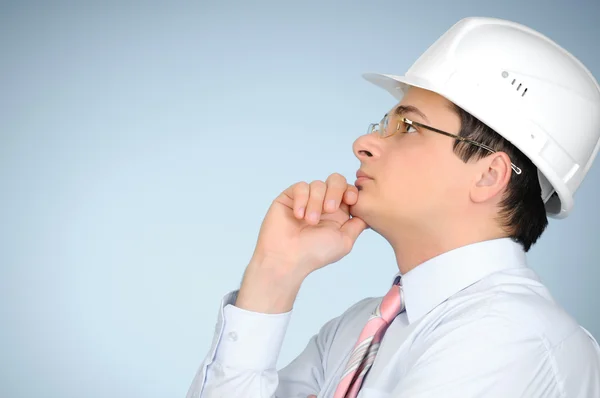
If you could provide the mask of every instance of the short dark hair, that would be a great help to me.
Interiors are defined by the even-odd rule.
[[[501,202],[497,220],[499,224],[515,242],[520,243],[526,253],[543,233],[548,224],[545,206],[541,196],[541,188],[539,183],[537,167],[517,148],[507,140],[475,117],[453,103],[454,108],[461,120],[461,129],[459,135],[489,146],[497,151],[506,153],[514,164],[521,168],[522,172],[519,176],[513,171]],[[453,147],[454,151],[465,163],[472,159],[481,159],[491,153],[479,147],[456,140]]]

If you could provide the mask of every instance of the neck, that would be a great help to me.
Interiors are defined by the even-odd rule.
[[[507,237],[506,232],[496,226],[485,226],[475,227],[467,221],[445,226],[438,219],[435,226],[425,226],[415,227],[414,224],[411,228],[401,227],[388,234],[382,234],[391,245],[394,251],[400,272],[404,274],[426,261],[454,249],[478,242]]]

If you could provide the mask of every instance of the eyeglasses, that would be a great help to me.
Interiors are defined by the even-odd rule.
[[[389,114],[386,114],[379,123],[370,123],[366,134],[370,134],[374,132],[378,134],[380,138],[387,138],[395,134],[400,131],[408,135],[408,129],[415,126],[423,128],[458,140],[464,142],[477,146],[492,153],[496,153],[497,151],[484,144],[453,134],[440,130],[436,128],[419,123],[406,118],[400,118],[394,127],[394,120],[390,120]],[[516,174],[521,174],[522,170],[511,162],[511,167]],[[404,126],[404,130],[400,130],[402,126]]]

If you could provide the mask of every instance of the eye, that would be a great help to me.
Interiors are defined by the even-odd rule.
[[[410,134],[417,133],[418,131],[412,124],[405,122],[403,122],[404,130],[403,130],[405,134]],[[404,120],[406,120],[405,118]]]
[[[405,122],[406,130],[405,128],[405,133],[409,134],[413,133],[417,133],[418,132],[414,126],[410,124],[406,123]]]

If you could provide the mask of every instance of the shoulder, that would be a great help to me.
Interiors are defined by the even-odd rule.
[[[594,338],[572,317],[548,295],[522,288],[504,286],[474,293],[466,293],[448,301],[432,318],[435,322],[425,334],[422,347],[423,358],[441,358],[450,355],[461,358],[463,368],[471,373],[480,371],[499,372],[525,391],[529,383],[537,383],[563,392],[570,396],[590,396],[589,391],[600,392],[600,348]]]
[[[441,309],[439,313],[439,326],[449,323],[475,328],[479,327],[487,329],[488,336],[500,340],[524,340],[535,342],[550,352],[560,345],[568,344],[578,340],[588,344],[592,348],[598,346],[596,342],[578,323],[569,313],[554,300],[546,288],[540,284],[534,287],[516,284],[512,285],[502,284],[483,289],[467,289],[449,300]]]
[[[466,324],[473,322],[490,325],[492,335],[496,335],[500,338],[524,338],[536,340],[550,349],[571,337],[577,336],[589,338],[575,319],[556,302],[547,288],[533,275],[533,271],[520,269],[518,273],[497,273],[467,288],[450,298],[441,309],[439,313],[441,321],[449,320],[462,322]]]
[[[504,330],[508,332],[507,337],[532,339],[542,345],[550,354],[560,346],[580,343],[587,344],[591,350],[598,346],[596,342],[578,323],[568,312],[548,295],[542,295],[529,291],[513,291],[502,289],[495,292],[490,299],[485,312],[487,318],[502,326]]]
[[[429,380],[429,387],[443,395],[443,387],[460,381],[460,389],[468,396],[559,396],[588,397],[600,392],[600,350],[595,340],[568,314],[558,305],[546,297],[522,292],[490,289],[478,292],[461,294],[448,300],[423,318],[410,343],[410,351],[413,358],[410,362],[409,371],[404,380],[403,387],[419,391],[421,380]],[[497,383],[499,379],[503,380],[502,386]]]
[[[560,383],[568,383],[570,379],[576,378],[580,380],[591,371],[594,376],[596,385],[600,384],[600,347],[592,335],[584,328],[562,307],[549,297],[541,296],[537,294],[515,294],[509,291],[500,291],[495,294],[488,307],[486,316],[502,326],[506,334],[504,338],[522,342],[529,341],[539,346],[539,350],[547,355],[547,359],[552,365],[554,373]]]

